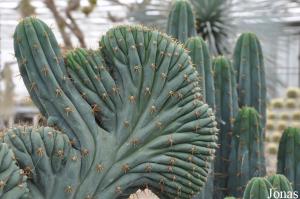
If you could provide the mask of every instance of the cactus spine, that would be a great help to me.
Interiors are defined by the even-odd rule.
[[[227,191],[228,169],[228,162],[230,151],[230,146],[232,138],[232,134],[233,122],[238,112],[238,106],[235,75],[233,68],[229,60],[223,56],[219,56],[213,60],[214,81],[215,89],[216,111],[216,116],[219,122],[219,129],[220,129],[218,142],[219,146],[216,154],[215,165],[215,194],[217,198],[222,198],[227,195]]]
[[[269,191],[273,189],[271,184],[270,183],[266,178],[260,177],[253,177],[248,183],[245,189],[245,191],[243,195],[243,199],[276,199],[273,197],[269,198]]]
[[[266,118],[265,120],[266,112],[266,85],[263,55],[260,43],[257,37],[254,33],[243,33],[238,39],[235,47],[233,59],[234,67],[237,72],[238,94],[240,107],[247,106],[253,107],[257,110],[261,117],[262,123],[262,127],[265,128]]]
[[[99,50],[94,51],[83,49],[76,49],[68,53],[64,60],[51,29],[41,21],[35,18],[25,18],[17,27],[14,36],[15,53],[18,61],[21,74],[33,100],[47,119],[49,127],[42,127],[38,129],[22,128],[7,132],[4,139],[12,148],[21,167],[35,165],[40,157],[40,164],[34,172],[38,176],[30,181],[31,198],[50,198],[52,193],[57,198],[79,199],[86,198],[102,198],[109,199],[124,198],[138,188],[147,186],[162,198],[178,198],[187,199],[198,193],[204,185],[216,146],[217,132],[215,118],[211,109],[201,99],[197,73],[190,63],[190,58],[183,47],[165,35],[139,26],[119,26],[111,29],[101,38]],[[50,181],[46,191],[46,182]]]
[[[300,129],[296,128],[293,128],[289,127],[284,131],[279,144],[278,154],[277,161],[277,173],[285,175],[289,180],[292,184],[295,191],[300,191],[300,177],[299,179],[300,171],[300,157],[299,153],[300,147]]]
[[[171,10],[169,14],[167,28],[167,34],[168,34],[175,38],[179,41],[183,43],[185,43],[189,37],[196,36],[195,20],[194,17],[191,5],[187,0],[175,0],[172,6]]]
[[[249,107],[243,107],[239,112],[234,123],[233,133],[230,156],[229,160],[228,179],[228,187],[229,195],[239,197],[242,195],[244,188],[248,181],[253,177],[260,176],[264,176],[266,172],[265,168],[264,153],[263,140],[263,135],[261,126],[260,119],[258,112],[253,108]]]

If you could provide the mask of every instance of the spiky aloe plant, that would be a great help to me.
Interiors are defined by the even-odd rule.
[[[197,70],[199,75],[199,80],[201,87],[203,90],[203,97],[204,97],[207,104],[214,109],[215,107],[215,98],[214,91],[215,93],[213,74],[212,68],[211,59],[209,52],[209,50],[205,41],[200,37],[192,37],[187,40],[185,47],[189,50],[189,54],[191,58],[193,63]]]
[[[245,106],[250,106],[255,108],[259,113],[261,117],[262,123],[262,127],[265,128],[266,118],[266,85],[264,64],[264,60],[262,51],[259,39],[257,37],[254,33],[243,33],[238,39],[235,47],[233,59],[234,67],[237,72],[238,93],[239,99],[239,103],[240,107]]]
[[[181,45],[161,33],[137,26],[121,26],[111,29],[102,37],[99,51],[79,49],[69,52],[64,60],[54,36],[49,27],[40,20],[33,18],[26,18],[17,26],[14,36],[15,53],[24,82],[33,100],[46,118],[50,127],[30,128],[19,128],[8,132],[3,140],[13,148],[19,166],[23,169],[28,168],[32,177],[27,181],[32,198],[79,198],[103,198],[107,199],[124,198],[137,189],[144,186],[151,188],[160,198],[188,198],[200,191],[206,180],[209,166],[216,146],[216,123],[211,109],[202,102],[197,80],[197,73],[190,63],[190,59]]]
[[[261,126],[260,119],[258,112],[254,108],[248,107],[243,107],[239,112],[234,123],[233,134],[230,155],[229,159],[228,180],[228,187],[229,195],[239,197],[241,196],[248,181],[253,177],[264,176],[266,172],[265,168],[264,149],[263,143],[264,139]]]
[[[215,89],[216,111],[216,115],[219,122],[219,129],[220,129],[218,142],[219,146],[217,152],[214,166],[215,176],[215,197],[220,198],[224,198],[227,194],[228,167],[228,163],[231,145],[232,135],[233,122],[238,112],[238,101],[236,88],[236,84],[235,73],[231,64],[230,60],[229,60],[223,56],[219,56],[213,60],[214,81]]]
[[[299,179],[300,171],[300,157],[299,153],[300,147],[300,129],[296,128],[293,128],[289,127],[284,131],[279,144],[278,154],[277,161],[277,173],[285,175],[289,180],[292,184],[295,191],[300,191],[300,177]]]
[[[273,197],[269,197],[270,190],[272,190],[273,189],[271,184],[270,183],[266,178],[262,177],[253,177],[248,183],[246,187],[245,191],[243,195],[243,199],[276,199]]]
[[[287,195],[287,193],[293,191],[292,185],[291,184],[289,180],[283,175],[279,174],[274,174],[276,175],[269,176],[267,179],[271,184],[274,190],[279,191],[285,191]]]
[[[196,36],[195,20],[194,19],[192,8],[190,4],[187,0],[175,0],[170,11],[167,24],[167,34],[168,34],[177,39],[181,42],[185,43],[189,37]]]

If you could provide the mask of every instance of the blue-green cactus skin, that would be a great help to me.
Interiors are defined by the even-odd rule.
[[[18,167],[13,152],[6,143],[1,143],[0,146],[0,198],[3,199],[27,199],[29,190],[28,191],[26,179],[28,179],[27,178],[23,170],[22,170]]]
[[[290,182],[292,183],[293,187],[294,190],[299,192],[300,190],[300,177],[299,179],[300,171],[300,157],[299,153],[300,147],[300,129],[296,128],[289,127],[284,131],[280,141],[279,146],[277,160],[277,173],[282,174],[287,177]]]
[[[190,37],[185,44],[185,46],[189,52],[189,56],[190,56],[193,64],[197,71],[199,75],[198,80],[199,78],[199,85],[202,90],[202,95],[206,103],[210,105],[215,110],[214,85],[213,74],[212,70],[211,59],[209,54],[209,50],[204,40],[200,37]],[[213,179],[214,173],[214,165],[212,164],[210,169],[210,173],[207,181],[203,190],[196,198],[213,198],[213,192],[214,186],[213,182],[214,178]]]
[[[238,101],[236,88],[236,84],[235,73],[230,60],[223,56],[218,56],[213,61],[214,81],[215,89],[216,111],[216,116],[219,122],[219,129],[220,129],[218,142],[219,146],[217,152],[214,166],[215,176],[215,192],[214,196],[218,198],[224,198],[227,194],[228,169],[229,165],[229,157],[230,153],[232,136],[233,124],[234,119],[238,112]]]
[[[239,112],[235,120],[234,124],[230,155],[229,159],[228,180],[228,194],[237,197],[241,197],[243,193],[245,187],[248,181],[253,177],[261,176],[265,176],[266,172],[265,166],[263,140],[264,142],[263,131],[261,125],[259,113],[253,108],[249,107],[243,107]]]
[[[63,57],[53,34],[48,26],[36,18],[25,18],[17,27],[14,35],[15,51],[21,74],[33,100],[47,119],[49,127],[41,127],[37,129],[20,128],[7,132],[5,142],[12,146],[21,167],[35,165],[38,169],[31,174],[38,175],[30,181],[29,191],[33,198],[68,198],[76,199],[91,198],[103,198],[107,199],[124,198],[139,188],[148,187],[161,198],[171,199],[175,198],[188,199],[200,191],[206,180],[216,147],[217,133],[216,122],[211,108],[203,102],[198,83],[198,74],[184,48],[169,37],[158,32],[137,26],[119,26],[111,29],[101,38],[99,50],[75,49]],[[39,177],[48,175],[49,186]],[[66,151],[57,157],[55,151]],[[51,131],[55,137],[46,136]],[[74,155],[79,157],[76,161],[72,161]],[[16,136],[16,140],[12,140],[12,135]],[[39,156],[42,161],[36,161]]]
[[[185,43],[189,37],[197,36],[196,35],[195,21],[191,5],[187,0],[175,0],[171,8],[168,19],[167,29],[166,33],[175,38],[179,41],[183,43]]]
[[[235,48],[234,52],[233,61],[234,67],[237,72],[238,94],[240,107],[247,106],[253,107],[260,113],[263,128],[265,127],[266,119],[266,84],[264,62],[263,54],[260,42],[256,35],[253,33],[243,33],[238,39]]]

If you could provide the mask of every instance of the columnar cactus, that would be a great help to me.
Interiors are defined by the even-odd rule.
[[[202,95],[208,105],[214,109],[215,109],[214,85],[213,75],[210,55],[209,54],[209,50],[204,40],[200,37],[190,37],[185,44],[185,47],[189,50],[189,55],[191,58],[192,62],[196,69],[199,75],[199,84],[202,90]],[[214,171],[214,167],[212,164],[210,171],[209,177],[207,181],[203,190],[197,198],[213,198],[213,192],[214,186],[213,181]]]
[[[8,145],[5,143],[1,143],[0,146],[0,198],[3,199],[21,199],[26,198],[29,190],[28,191],[26,180],[27,178],[23,170],[20,169],[17,165],[15,159],[15,157],[11,149],[9,149]]]
[[[270,183],[266,178],[260,177],[253,177],[248,183],[246,187],[245,191],[243,195],[243,199],[276,199],[273,197],[269,197],[269,194],[272,189],[273,189],[271,184]]]
[[[231,146],[231,150],[229,159],[228,180],[228,187],[229,195],[240,197],[242,194],[246,184],[252,177],[263,176],[266,174],[265,167],[263,137],[262,129],[258,112],[253,108],[247,107],[243,107],[239,112],[234,123],[233,134]]]
[[[227,188],[229,157],[231,146],[232,135],[232,131],[234,119],[238,112],[238,101],[237,97],[236,84],[235,73],[230,61],[223,56],[219,56],[213,60],[214,79],[215,89],[216,111],[216,115],[219,122],[219,129],[220,129],[218,142],[219,146],[217,152],[214,166],[215,174],[215,194],[217,198],[222,198],[227,195]]]
[[[22,169],[28,168],[30,194],[32,198],[68,198],[72,199],[103,198],[107,199],[124,198],[137,189],[146,186],[162,198],[190,198],[201,190],[206,180],[209,167],[216,147],[216,123],[211,109],[201,101],[197,78],[197,73],[190,63],[190,59],[184,48],[165,35],[140,26],[121,26],[113,28],[102,37],[99,50],[76,49],[68,53],[64,60],[56,40],[50,28],[40,20],[33,18],[25,18],[17,27],[14,35],[15,51],[21,74],[33,100],[47,120],[50,127],[41,127],[37,129],[25,128],[18,128],[6,133],[4,141],[10,145],[15,153],[18,164]]]
[[[208,105],[214,109],[215,107],[214,83],[212,67],[210,53],[209,55],[209,50],[205,41],[200,37],[192,37],[187,40],[185,47],[189,50],[189,54],[191,58],[193,63],[197,70],[199,74],[199,81],[202,89],[203,89],[202,93],[205,100]]]
[[[292,185],[291,184],[289,180],[283,175],[279,174],[274,174],[276,175],[269,176],[267,179],[271,184],[274,190],[279,191],[285,191],[287,193],[293,191]]]
[[[179,41],[183,43],[185,43],[189,37],[196,36],[195,20],[194,17],[191,5],[187,0],[175,0],[171,8],[171,10],[169,14],[167,28],[167,34],[168,34],[175,38]]]
[[[277,161],[277,173],[285,175],[289,180],[292,184],[295,191],[300,191],[300,157],[299,153],[300,147],[300,129],[296,128],[294,128],[288,127],[284,132],[281,138],[279,145]]]
[[[258,111],[261,117],[263,128],[265,127],[266,119],[265,120],[266,112],[266,85],[264,65],[264,60],[262,51],[260,43],[257,37],[254,33],[243,33],[239,38],[237,42],[235,47],[233,61],[235,70],[237,71],[237,79],[238,87],[239,105],[240,107],[244,106],[248,106],[253,107]]]

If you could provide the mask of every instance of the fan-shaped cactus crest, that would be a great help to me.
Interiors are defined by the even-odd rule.
[[[189,198],[201,190],[206,180],[209,166],[216,147],[216,122],[211,109],[201,101],[197,78],[197,73],[191,64],[190,58],[180,44],[175,43],[172,39],[158,32],[139,26],[120,26],[111,29],[101,38],[99,50],[74,49],[63,56],[51,29],[40,20],[33,18],[26,18],[17,26],[14,36],[15,52],[22,77],[33,100],[42,113],[47,119],[49,127],[31,128],[15,128],[5,134],[4,140],[11,148],[21,169],[28,171],[27,185],[30,197],[51,199],[56,198],[88,199],[87,198],[103,199],[125,198],[137,189],[146,186],[162,198]]]

